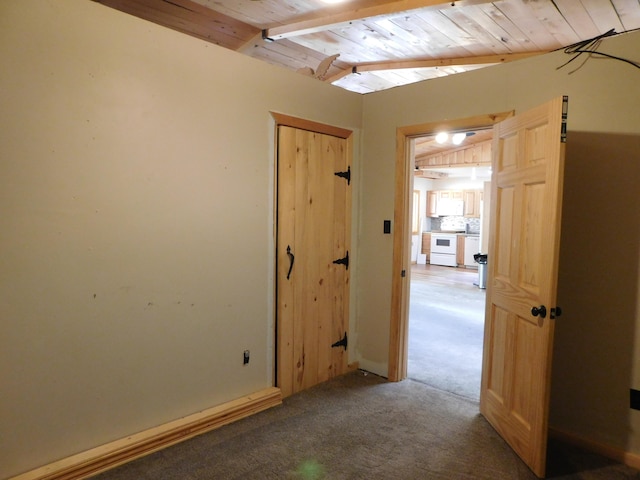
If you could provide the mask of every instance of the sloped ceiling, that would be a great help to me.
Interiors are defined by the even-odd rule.
[[[444,2],[440,0],[348,0],[333,5],[319,0],[93,0],[119,10],[276,65],[295,70],[354,92],[367,93],[537,55],[579,43],[610,32],[620,33],[640,28],[640,2],[636,0],[465,0]]]

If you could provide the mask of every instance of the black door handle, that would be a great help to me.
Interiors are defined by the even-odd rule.
[[[288,244],[287,249],[287,254],[289,258],[290,262],[290,264],[287,276],[287,280],[291,278],[290,277],[293,267],[295,258],[293,254],[292,252],[291,254],[291,248]]]
[[[536,316],[540,316],[541,318],[545,318],[547,313],[547,308],[543,305],[539,306],[541,307],[532,307],[531,312],[531,313],[534,317]]]

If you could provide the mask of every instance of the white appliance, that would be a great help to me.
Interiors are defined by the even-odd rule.
[[[436,214],[439,216],[462,216],[464,213],[464,203],[462,199],[443,198],[439,198],[436,205]]]
[[[474,255],[480,253],[480,249],[479,236],[465,236],[464,262],[465,267],[477,267],[479,263],[475,262]]]
[[[430,263],[435,265],[450,266],[456,267],[457,238],[456,234],[432,232],[431,236]]]

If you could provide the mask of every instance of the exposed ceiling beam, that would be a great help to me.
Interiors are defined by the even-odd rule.
[[[336,81],[350,74],[354,74],[367,72],[400,69],[434,68],[439,67],[446,67],[470,65],[477,65],[481,64],[486,65],[505,63],[547,53],[549,51],[537,51],[533,52],[489,55],[469,57],[446,58],[438,59],[426,59],[391,61],[378,62],[353,65],[351,70],[345,70],[325,79],[326,82],[331,83]]]
[[[92,0],[104,5],[172,29],[204,40],[234,50],[246,44],[247,39],[261,33],[259,29],[221,13],[217,12],[191,0]]]
[[[494,0],[451,0],[447,1],[439,0],[389,0],[375,5],[348,9],[344,8],[337,12],[335,8],[328,8],[314,12],[313,16],[302,19],[298,21],[264,30],[263,37],[270,40],[278,40],[347,26],[352,23],[373,17],[398,14],[412,10],[428,8],[441,9],[458,8],[468,5],[474,5],[492,2]]]
[[[450,176],[446,173],[442,172],[437,172],[428,170],[416,169],[415,171],[415,175],[421,177],[433,179],[441,179],[449,177]]]
[[[258,31],[256,34],[237,48],[235,49],[238,53],[247,54],[263,41],[264,41],[264,31]]]

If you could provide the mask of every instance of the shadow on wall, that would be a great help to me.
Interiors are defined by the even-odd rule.
[[[638,196],[638,180],[640,176],[640,136],[581,132],[569,132],[567,144],[559,273],[558,300],[564,314],[556,322],[550,417],[551,425],[563,431],[623,450],[640,439],[631,439],[629,388],[640,389],[640,384],[633,385],[633,364],[640,356],[633,343],[640,319],[640,314],[637,310],[639,286],[640,244],[640,202]]]

